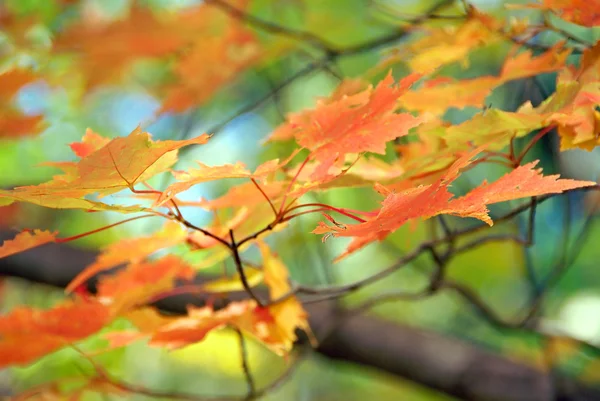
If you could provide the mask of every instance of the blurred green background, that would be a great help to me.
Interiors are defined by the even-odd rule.
[[[40,183],[57,172],[39,163],[74,159],[67,144],[80,140],[87,127],[107,137],[126,135],[140,124],[157,139],[176,139],[199,134],[229,119],[312,60],[313,55],[299,50],[256,71],[249,71],[201,107],[182,113],[152,117],[161,104],[144,85],[162,77],[164,66],[150,62],[136,65],[131,79],[118,84],[100,86],[81,100],[77,83],[58,87],[39,81],[22,88],[15,100],[18,107],[30,114],[42,113],[49,125],[41,135],[20,140],[0,140],[0,188]],[[543,324],[600,346],[600,275],[596,272],[600,249],[594,244],[600,234],[600,225],[588,211],[591,200],[578,193],[554,198],[538,207],[534,246],[527,250],[510,243],[490,243],[454,259],[448,269],[451,277],[472,287],[503,317],[519,316],[529,297],[527,274],[544,278],[563,257],[569,266],[545,300]],[[172,353],[149,347],[142,343],[106,353],[97,358],[116,376],[157,389],[202,394],[243,393],[246,387],[241,369],[239,346],[234,332],[224,331],[211,334],[205,342]],[[195,159],[207,164],[231,163],[240,160],[252,168],[262,161],[288,154],[292,144],[261,145],[264,138],[282,121],[282,114],[315,105],[315,97],[327,95],[339,82],[335,75],[358,76],[379,62],[382,52],[376,50],[336,61],[331,70],[322,69],[298,80],[257,109],[239,116],[223,127],[210,144],[187,153],[177,168],[191,167]],[[330,261],[346,247],[344,240],[331,240],[322,245],[321,238],[310,233],[319,217],[302,218],[271,239],[296,280],[305,284],[346,283],[362,278],[386,266],[430,235],[429,223],[399,230],[387,240],[333,266]],[[254,1],[249,11],[287,26],[308,29],[343,47],[385,35],[402,26],[398,15],[418,16],[434,4],[428,1],[286,0],[274,7],[271,0]],[[268,400],[444,400],[448,397],[385,373],[312,355],[306,358],[289,381],[264,398]],[[454,336],[537,366],[543,366],[543,344],[531,335],[496,330],[459,298],[443,293],[422,301],[387,303],[369,312],[384,318]],[[38,50],[51,45],[53,35],[73,16],[65,15],[58,0],[5,0],[4,8],[21,18],[40,18],[27,34],[30,50],[10,54],[2,59],[0,67],[40,63]],[[3,223],[9,227],[30,227],[56,229],[66,237],[122,219],[118,214],[54,210],[25,205]],[[20,390],[61,377],[91,374],[91,366],[74,351],[66,348],[26,367],[1,372],[2,386]],[[600,174],[600,153],[574,151],[558,154],[556,138],[550,137],[535,148],[529,158],[541,158],[545,173],[558,173],[573,178],[596,180]],[[535,79],[511,82],[495,90],[485,103],[501,109],[513,110],[527,100],[538,102],[554,90],[555,74],[545,74]],[[13,279],[3,279],[1,312],[6,313],[17,305],[48,307],[63,297],[61,290]],[[469,56],[469,66],[457,62],[445,67],[444,76],[471,77],[497,73],[511,45],[500,43],[474,50]],[[417,289],[426,283],[429,261],[420,257],[413,266],[342,300],[350,306],[386,290]],[[75,246],[96,249],[122,237],[135,236],[158,227],[159,220],[140,220],[77,241]],[[376,207],[379,198],[370,192],[346,188],[312,196],[315,201],[364,210]],[[250,348],[250,364],[259,388],[275,379],[286,364],[254,342]],[[597,356],[565,346],[556,361],[569,372],[598,381]],[[84,0],[87,7],[98,8],[109,18],[124,15],[132,4],[126,0]],[[215,182],[196,187],[183,198],[187,199],[222,195],[232,182]],[[488,164],[459,182],[458,190],[479,184],[483,178],[496,177],[503,171]],[[159,13],[195,5],[194,1],[146,0],[144,4]],[[503,1],[472,1],[474,5],[498,17],[507,16]],[[591,42],[600,39],[599,29],[584,29],[566,23],[564,28]],[[498,233],[523,232],[527,216],[523,214],[510,223],[493,229]],[[449,109],[444,118],[457,124],[475,114],[476,109]],[[211,220],[211,213],[190,209],[185,216],[196,224],[204,224]],[[93,350],[105,344],[98,334],[83,343],[83,350]],[[443,9],[446,14],[461,14],[461,3]],[[408,70],[400,62],[392,67],[397,78]],[[512,11],[511,15],[530,15],[533,21],[540,15],[533,11]],[[56,59],[51,67],[58,71],[71,61]],[[12,38],[0,32],[0,46],[10,46]],[[452,227],[462,227],[473,223],[449,218]],[[151,185],[164,186],[168,181],[160,176]],[[557,39],[548,34],[535,40],[551,42]],[[511,205],[499,205],[493,212],[507,211]],[[128,322],[118,321],[112,327],[127,327]],[[589,230],[582,245],[579,232]],[[89,399],[107,399],[90,393]]]

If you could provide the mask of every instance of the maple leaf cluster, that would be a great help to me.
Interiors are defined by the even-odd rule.
[[[386,237],[408,223],[443,215],[478,219],[492,226],[488,206],[496,203],[557,193],[598,184],[543,174],[536,161],[522,163],[529,149],[544,135],[556,130],[563,150],[578,148],[589,150],[600,144],[600,42],[585,48],[577,65],[568,62],[573,50],[559,42],[538,54],[515,47],[504,61],[499,74],[467,79],[443,77],[443,66],[463,60],[471,51],[527,31],[471,8],[459,27],[424,27],[424,37],[394,47],[365,77],[344,80],[330,96],[318,100],[313,108],[290,114],[269,136],[267,143],[293,141],[295,150],[280,159],[267,160],[252,171],[241,163],[211,166],[198,161],[198,167],[183,172],[175,169],[180,148],[211,145],[211,133],[183,140],[157,140],[139,127],[125,137],[108,138],[88,129],[81,141],[70,145],[77,161],[46,163],[63,171],[45,183],[0,190],[0,206],[22,201],[49,208],[134,214],[122,222],[151,217],[164,218],[162,229],[146,236],[120,240],[109,246],[67,286],[68,299],[49,310],[18,308],[0,319],[0,366],[27,364],[58,349],[85,339],[118,318],[129,319],[133,329],[105,334],[112,349],[144,338],[151,345],[174,349],[202,341],[210,331],[231,327],[245,332],[283,356],[292,349],[298,328],[310,333],[308,319],[285,265],[266,242],[266,237],[286,228],[286,222],[305,214],[320,213],[325,217],[312,232],[327,237],[348,237],[352,240],[336,261]],[[172,57],[171,82],[152,89],[163,100],[159,113],[184,110],[204,103],[241,73],[291,49],[289,42],[263,44],[246,24],[209,0],[185,13],[161,17],[136,4],[123,21],[105,21],[99,16],[70,26],[57,37],[51,51],[55,56],[77,51],[76,66],[84,78],[86,90],[107,82],[119,81],[137,59]],[[509,81],[557,72],[556,91],[536,107],[527,102],[514,111],[485,108],[485,101],[491,91]],[[0,75],[0,103],[7,106],[0,116],[0,136],[13,137],[38,130],[43,117],[18,115],[9,102],[19,89],[43,75],[16,67]],[[178,293],[181,284],[202,292],[222,293],[245,289],[250,297],[217,310],[211,306],[189,307],[185,316],[163,316],[149,303]],[[306,194],[360,186],[381,196],[380,206],[372,210],[350,210],[330,204],[302,203]],[[6,257],[47,243],[71,241],[99,230],[68,238],[47,230],[25,230],[0,246],[0,257]],[[452,192],[452,184],[468,170],[496,157],[508,171],[494,182],[483,182],[460,197]],[[569,21],[587,26],[598,25],[598,13],[578,11],[577,2],[546,1],[536,7],[551,11]],[[200,183],[233,179],[244,181],[215,199],[182,200],[181,195]],[[197,271],[229,258],[235,262],[237,274],[197,287],[193,281]],[[185,218],[184,207],[197,207],[230,217],[199,228]],[[473,117],[456,125],[444,119],[444,113],[451,108],[480,108]],[[373,84],[366,78],[388,69],[401,58],[411,72],[396,80],[391,70]],[[147,180],[164,173],[174,176],[174,182],[161,190],[151,188]],[[175,248],[206,255],[200,262],[166,252]],[[87,280],[120,266],[116,273],[101,275],[95,295],[87,292]],[[126,192],[131,204],[113,204],[106,196]],[[517,155],[512,145],[517,137],[531,140],[523,152]],[[14,35],[22,29],[16,18],[8,18],[6,30]],[[245,251],[255,246],[260,253],[259,263],[248,262]],[[225,3],[239,12],[246,10],[248,0]],[[391,148],[397,157],[388,162],[382,158]],[[266,299],[257,288],[263,286],[269,291]],[[17,345],[24,341],[32,345],[25,350]]]

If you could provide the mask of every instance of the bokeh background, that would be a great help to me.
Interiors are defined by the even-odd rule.
[[[88,127],[108,137],[127,135],[139,125],[156,139],[176,139],[218,129],[210,144],[188,151],[177,166],[180,170],[193,166],[194,159],[210,165],[242,161],[252,169],[262,161],[288,154],[293,144],[263,145],[265,137],[283,120],[285,113],[313,106],[318,96],[326,96],[339,84],[339,76],[360,76],[381,61],[382,48],[348,57],[301,77],[252,110],[239,114],[317,57],[310,50],[296,49],[269,63],[247,71],[201,106],[179,113],[156,114],[161,104],[152,87],[165,77],[166,65],[149,59],[135,64],[129,74],[117,83],[99,85],[86,94],[75,76],[64,75],[56,86],[41,79],[22,88],[12,102],[26,114],[43,114],[48,127],[39,135],[16,140],[0,139],[0,188],[40,183],[57,172],[41,162],[75,160],[67,144],[80,140]],[[448,275],[474,289],[503,319],[521,315],[531,296],[530,278],[535,277],[540,291],[551,285],[544,299],[542,325],[600,347],[600,277],[598,273],[600,225],[594,214],[596,199],[580,192],[554,198],[537,207],[535,245],[527,249],[510,242],[486,244],[454,259],[448,268]],[[492,326],[469,305],[451,294],[441,293],[425,300],[386,303],[367,312],[398,323],[423,328],[472,343],[545,370],[551,353],[552,363],[570,374],[592,382],[600,380],[600,354],[566,340],[550,349],[537,337]],[[240,351],[236,334],[226,330],[211,334],[203,343],[172,352],[151,348],[142,343],[108,352],[98,358],[115,376],[157,389],[204,394],[242,393],[246,387],[240,365]],[[349,283],[378,271],[431,235],[431,227],[427,222],[403,228],[386,240],[332,266],[331,261],[347,243],[338,239],[323,244],[320,237],[310,233],[319,217],[302,218],[270,239],[297,281],[308,284]],[[429,1],[306,0],[264,1],[254,1],[249,11],[290,27],[302,26],[343,47],[388,34],[399,27],[407,27],[406,16],[419,16],[434,4]],[[314,354],[305,358],[289,381],[265,396],[265,400],[447,400],[451,398],[398,377],[361,366],[330,360]],[[36,19],[19,39],[0,29],[0,49],[10,49],[16,40],[28,43],[19,52],[0,52],[0,68],[39,63],[35,49],[52,46],[53,37],[75,18],[102,18],[108,21],[126,18],[133,2],[125,0],[81,0],[78,14],[58,0],[3,0],[0,11],[23,20]],[[0,207],[0,223],[4,230],[27,227],[54,229],[67,236],[119,221],[120,215],[46,209],[28,205]],[[0,387],[7,393],[66,376],[91,374],[91,367],[72,349],[63,349],[29,366],[0,371]],[[528,158],[540,158],[543,171],[580,179],[597,180],[600,173],[600,153],[577,151],[559,153],[554,133],[539,143]],[[555,74],[545,74],[534,79],[514,81],[497,88],[485,102],[493,107],[512,111],[529,99],[536,104],[554,91]],[[2,278],[0,310],[5,313],[18,305],[49,307],[64,297],[62,290],[13,278]],[[444,75],[463,78],[497,74],[512,44],[500,42],[473,50],[465,63],[453,63],[444,67]],[[387,290],[422,288],[432,267],[426,257],[417,259],[411,267],[342,300],[345,305],[355,305]],[[97,250],[117,239],[139,235],[158,228],[160,221],[141,220],[77,240],[72,246]],[[254,342],[249,345],[250,364],[259,386],[269,383],[282,371],[285,363]],[[315,201],[365,210],[376,206],[379,199],[373,192],[345,189],[312,196]],[[499,18],[530,16],[532,21],[541,18],[538,11],[505,9],[505,1],[472,1],[475,6]],[[200,3],[192,0],[147,0],[140,3],[158,13],[184,12]],[[471,172],[456,185],[459,192],[503,173],[497,166],[487,165]],[[200,184],[183,197],[190,200],[218,197],[236,182]],[[590,44],[600,39],[600,29],[586,29],[565,23],[563,28]],[[496,229],[497,233],[524,232],[526,225],[526,213]],[[444,118],[455,123],[466,120],[479,109],[449,109]],[[209,223],[213,215],[197,208],[186,210],[186,217],[198,225]],[[51,66],[56,77],[68,70],[70,58],[57,58]],[[104,344],[100,333],[81,344],[84,350],[95,350]],[[400,60],[390,66],[397,78],[408,72],[407,67]],[[463,7],[458,1],[439,14],[460,15]],[[549,45],[559,38],[549,33],[532,39]],[[465,227],[474,222],[448,218],[453,228]],[[169,183],[169,177],[159,177],[150,183],[159,188]],[[518,203],[511,203],[491,209],[499,215]],[[450,22],[432,19],[428,26]],[[262,34],[261,40],[268,42],[273,35]],[[112,327],[125,327],[127,322],[116,322]],[[88,399],[108,399],[90,394]]]

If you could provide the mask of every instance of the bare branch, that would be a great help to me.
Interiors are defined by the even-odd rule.
[[[238,337],[240,348],[240,352],[242,368],[248,387],[248,394],[247,399],[251,399],[254,395],[256,391],[256,388],[249,365],[247,348],[244,336],[241,330],[235,327],[234,329]]]

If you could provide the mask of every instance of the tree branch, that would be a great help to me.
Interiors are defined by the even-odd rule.
[[[432,332],[400,325],[377,318],[357,314],[340,315],[333,302],[320,302],[306,305],[312,327],[320,342],[317,352],[329,357],[376,368],[457,397],[470,400],[543,401],[551,399],[552,378],[545,373],[526,365],[489,352],[473,345]],[[72,248],[64,244],[49,244],[38,248],[0,260],[0,275],[16,277],[63,288],[87,265],[94,261],[96,252]],[[600,399],[600,390],[579,383],[566,377],[558,390],[564,400]],[[194,295],[182,294],[159,301],[155,305],[163,310],[175,313],[184,313],[187,304],[202,305],[206,300]],[[230,300],[248,299],[248,293],[237,292],[229,295],[220,305]],[[14,233],[0,232],[0,239],[12,238]],[[207,281],[200,277],[199,282]]]

